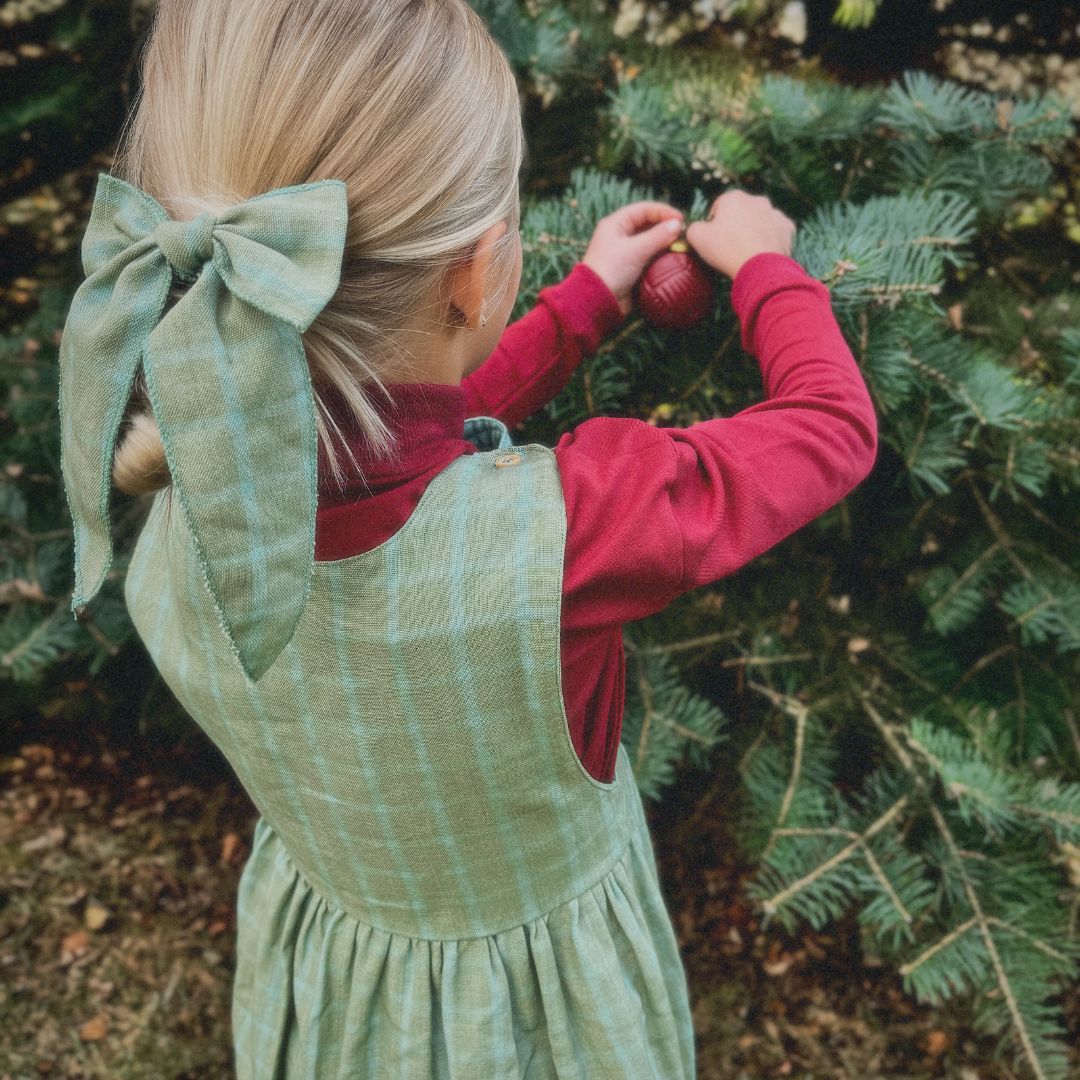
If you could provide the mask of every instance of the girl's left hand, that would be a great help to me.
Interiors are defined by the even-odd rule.
[[[599,220],[582,260],[603,280],[615,296],[624,317],[633,309],[632,292],[648,263],[678,237],[683,225],[682,212],[664,203],[649,201],[638,201],[627,205]]]

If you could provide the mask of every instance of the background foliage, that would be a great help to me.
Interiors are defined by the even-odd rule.
[[[1044,1078],[1070,1075],[1059,997],[1076,975],[1080,897],[1079,559],[1080,293],[1061,226],[1038,200],[1070,184],[1076,128],[1065,101],[1050,95],[997,96],[908,70],[889,83],[856,86],[763,70],[713,39],[666,47],[637,32],[616,34],[617,5],[475,2],[514,63],[521,81],[530,148],[523,185],[525,265],[514,319],[582,256],[596,220],[633,198],[662,198],[701,218],[715,195],[731,184],[766,194],[800,224],[795,257],[831,289],[834,309],[870,386],[878,412],[882,443],[874,473],[848,499],[732,576],[627,629],[627,702],[623,733],[643,793],[658,800],[689,766],[717,770],[743,786],[738,838],[759,867],[750,892],[762,912],[793,927],[857,914],[867,950],[895,965],[920,1000],[963,999],[1019,1070]],[[57,338],[79,271],[76,247],[56,244],[49,208],[18,197],[51,175],[89,196],[102,158],[72,175],[62,159],[10,146],[5,231],[23,244],[5,242],[7,334],[0,341],[0,668],[6,710],[50,716],[108,707],[117,725],[179,723],[131,632],[119,590],[145,504],[116,495],[117,560],[86,622],[72,620],[70,532],[59,477],[55,390]],[[632,318],[515,439],[547,442],[594,415],[619,414],[677,426],[735,412],[761,398],[758,368],[741,350],[726,288],[710,320],[688,333],[662,333]],[[100,59],[120,85],[142,15],[104,26],[106,5],[38,2],[14,28],[47,43],[24,60],[63,67],[106,40]],[[44,70],[1,99],[0,130],[30,132],[29,144],[74,139],[83,118],[122,114],[125,98],[104,80],[74,97]]]

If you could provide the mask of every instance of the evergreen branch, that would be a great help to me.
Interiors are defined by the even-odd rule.
[[[579,236],[562,236],[545,231],[540,231],[536,237],[537,244],[533,244],[523,240],[522,245],[524,253],[529,254],[546,251],[550,246],[561,246],[570,250],[579,251],[583,254],[588,245],[588,241]]]
[[[969,478],[969,486],[987,523],[998,539],[1006,555],[1026,580],[1052,604],[1056,604],[1059,598],[1046,589],[1015,552],[1013,539],[985,500],[974,480]],[[1058,616],[1074,638],[1080,639],[1080,627],[1068,619],[1064,608],[1059,606]]]
[[[767,914],[774,914],[781,905],[791,897],[805,888],[845,861],[870,839],[894,820],[908,804],[909,798],[905,794],[899,799],[862,833],[828,859],[808,873],[763,903],[763,908]]]
[[[896,659],[887,652],[871,639],[870,644],[871,650],[887,664],[906,677],[921,688],[931,694],[936,695],[941,693],[940,689]]]
[[[785,654],[773,656],[746,656],[729,658],[720,662],[718,666],[724,668],[746,666],[765,666],[774,664],[812,660],[816,658],[814,653],[806,652],[794,654]]]
[[[663,654],[667,655],[728,641],[738,637],[745,633],[745,627],[734,630],[704,635],[690,639],[661,644],[640,645],[624,638],[624,646],[628,651],[648,654]]]
[[[983,563],[993,558],[1001,547],[1000,542],[996,542],[981,553],[967,568],[962,574],[958,575],[954,582],[928,607],[929,614],[948,605],[967,583],[971,579],[977,575]]]
[[[626,322],[613,334],[606,338],[594,352],[593,357],[609,354],[626,338],[630,337],[644,326],[644,319],[640,317],[635,317]]]
[[[863,841],[862,850],[872,871],[899,913],[904,922],[909,925],[913,922],[913,917],[904,905],[892,885],[869,845]]]
[[[904,747],[897,736],[897,728],[887,722],[869,701],[870,693],[877,686],[873,686],[860,693],[860,699],[863,707],[889,747],[906,771],[917,777],[921,785],[925,788],[925,782],[915,769],[913,760]]]
[[[913,368],[934,381],[950,392],[967,406],[980,424],[985,425],[989,424],[989,420],[982,412],[963,384],[951,378],[937,368],[920,360],[909,353],[907,357],[908,361]]]
[[[766,738],[765,728],[761,728],[755,737],[741,756],[737,768],[738,773],[745,778],[745,774],[748,762],[752,759]]]
[[[964,241],[955,237],[941,236],[926,236],[914,238],[909,242],[916,245],[925,245],[962,247]]]
[[[1041,611],[1054,606],[1057,602],[1058,598],[1054,596],[1047,594],[1044,599],[1037,604],[1021,614],[1014,617],[1017,625],[1021,626]]]
[[[869,846],[863,842],[863,835],[857,832],[837,827],[812,828],[808,827],[788,827],[774,830],[774,836],[809,836],[842,835],[857,841],[862,845],[862,852],[865,856],[873,873],[906,923],[910,924],[913,920]]]
[[[868,692],[864,692],[862,699],[863,706],[919,789],[927,796],[927,808],[947,849],[952,856],[966,898],[991,961],[996,981],[1004,1000],[1028,1062],[1038,1080],[1047,1080],[1042,1066],[992,935],[990,918],[984,912],[976,890],[967,872],[960,849],[940,809],[930,796],[928,783],[915,767],[912,760],[899,744],[894,732],[868,701]]]
[[[722,358],[740,333],[740,326],[737,321],[734,327],[726,338],[705,364],[700,373],[678,397],[677,401],[686,401],[711,374],[713,368]]]
[[[977,919],[973,916],[947,934],[913,960],[900,966],[898,970],[900,975],[906,977],[939,952],[953,943],[977,923]]]
[[[794,753],[789,781],[782,800],[776,823],[781,826],[786,819],[792,803],[801,771],[805,742],[807,710],[804,705],[793,713],[796,727]],[[775,837],[775,831],[762,855],[762,861],[770,853]]]
[[[856,174],[859,161],[863,150],[863,141],[860,137],[855,143],[851,157],[851,162],[845,175],[845,179],[839,194],[839,201],[844,202],[849,198],[852,183]]]
[[[937,283],[925,282],[910,282],[906,283],[867,284],[860,286],[860,291],[884,298],[896,298],[915,293],[923,293],[929,295],[938,295],[941,291],[941,285]]]
[[[957,689],[984,668],[1000,658],[1016,651],[1017,647],[1015,643],[1008,642],[980,658],[974,663],[967,670],[950,688],[945,697],[950,699]]]
[[[980,899],[963,863],[954,837],[940,809],[934,802],[929,801],[928,809],[948,849],[954,856],[958,873],[967,899],[978,922],[979,931],[991,960],[998,986],[1002,993],[1029,1063],[1038,1080],[1046,1080],[1040,1059],[1035,1049],[1019,1006],[990,928],[990,922],[983,910]]]
[[[1017,936],[1024,940],[1034,948],[1053,959],[1063,963],[1071,963],[1071,958],[1065,955],[1040,939],[1022,929],[994,916],[988,916],[988,923]]]
[[[1052,519],[1022,494],[1016,500],[1034,517],[1043,525],[1074,542],[1080,542],[1080,533],[1065,527]]]
[[[912,472],[928,428],[931,410],[931,403],[928,397],[924,404],[922,421],[914,439],[913,439],[904,463],[908,473]]]
[[[714,742],[693,731],[685,726],[667,718],[661,714],[657,714],[663,722],[675,733],[688,740],[696,742],[706,747],[711,747]]]
[[[768,698],[773,704],[794,718],[804,716],[809,711],[809,707],[804,703],[789,695],[783,694],[764,684],[755,682],[747,682],[748,687]]]
[[[122,648],[111,640],[97,625],[88,610],[83,609],[78,618],[79,623],[110,656],[117,656]]]
[[[1063,710],[1062,715],[1069,729],[1073,744],[1073,748],[1078,760],[1080,760],[1080,728],[1078,728],[1075,717],[1071,709],[1067,708]]]
[[[1057,822],[1062,825],[1076,829],[1080,829],[1080,816],[1061,811],[1051,810],[1040,807],[1033,807],[1017,803],[1012,805],[1011,809],[1020,814],[1041,819],[1045,819]]]
[[[747,685],[751,688],[769,698],[775,706],[788,713],[796,721],[795,747],[791,770],[776,822],[777,826],[783,825],[790,810],[801,774],[805,746],[806,722],[811,708],[796,699],[779,693],[764,684],[750,681]],[[773,848],[777,834],[774,827],[760,859],[764,860]],[[830,699],[826,698],[815,702],[813,709],[819,708]]]

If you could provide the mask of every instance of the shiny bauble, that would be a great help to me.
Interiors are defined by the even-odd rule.
[[[691,250],[685,240],[677,239],[648,265],[634,290],[634,306],[651,326],[663,329],[687,329],[699,323],[709,315],[715,306],[717,295],[715,272],[695,253]]]

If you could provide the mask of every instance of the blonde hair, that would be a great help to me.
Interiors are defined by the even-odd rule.
[[[395,439],[370,397],[373,386],[392,402],[385,382],[425,381],[396,332],[435,303],[445,270],[469,254],[481,234],[502,220],[508,228],[495,247],[491,272],[506,290],[513,268],[519,219],[519,179],[525,148],[517,86],[510,63],[466,0],[160,0],[143,55],[143,83],[130,125],[120,140],[114,173],[153,196],[175,220],[188,220],[276,188],[331,178],[345,181],[350,215],[339,290],[303,337],[315,394],[318,435],[335,481],[345,477],[335,440],[357,462],[328,406],[327,391],[340,393],[376,456],[396,453]],[[132,495],[154,491],[171,482],[160,437],[139,378],[127,412],[128,425],[114,456],[113,481]]]

